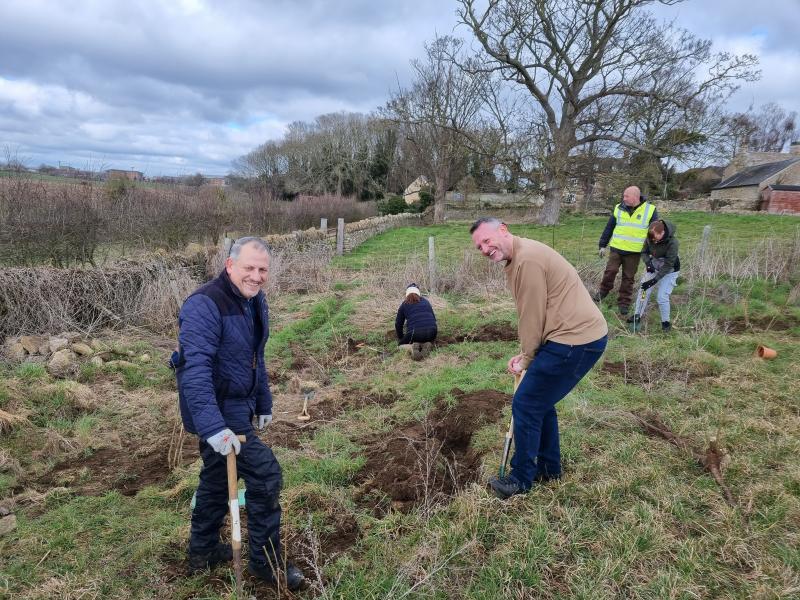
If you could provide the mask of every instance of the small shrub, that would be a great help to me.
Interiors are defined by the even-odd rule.
[[[119,201],[134,188],[134,182],[125,178],[113,178],[108,181],[105,186],[105,193],[108,199],[114,202]]]
[[[377,202],[378,213],[383,216],[388,215],[400,214],[408,211],[409,206],[401,196],[389,196],[387,199]]]

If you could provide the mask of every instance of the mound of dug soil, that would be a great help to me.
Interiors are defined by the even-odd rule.
[[[468,342],[485,342],[508,341],[514,341],[518,340],[516,328],[509,324],[489,323],[478,328],[470,333],[457,335],[440,334],[437,338],[436,345],[444,345]]]
[[[499,419],[503,406],[510,402],[510,396],[492,389],[467,393],[455,388],[452,392],[457,404],[451,408],[440,402],[424,421],[406,424],[389,433],[378,434],[365,441],[367,461],[359,474],[358,482],[362,484],[361,497],[364,501],[367,497],[389,498],[395,508],[407,509],[416,504],[451,496],[478,478],[481,455],[469,447],[474,433],[483,426]]]

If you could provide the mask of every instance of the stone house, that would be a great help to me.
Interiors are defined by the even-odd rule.
[[[788,186],[800,185],[800,143],[795,143],[790,146],[790,153],[740,152],[724,171],[722,181],[711,190],[711,207],[726,207],[742,210],[758,210],[762,202],[762,193],[769,185]]]
[[[427,179],[424,175],[421,175],[408,186],[403,193],[403,197],[407,205],[417,204],[420,200],[420,191],[425,188],[429,187],[430,185]]]

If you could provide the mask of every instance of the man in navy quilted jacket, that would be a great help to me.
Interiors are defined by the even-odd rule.
[[[263,288],[268,279],[270,259],[268,247],[261,238],[245,237],[235,243],[219,276],[199,288],[185,301],[179,316],[179,348],[173,360],[177,378],[181,413],[185,429],[197,435],[203,463],[192,516],[189,549],[189,569],[194,572],[231,560],[231,546],[220,542],[219,531],[228,510],[226,455],[235,451],[238,473],[245,481],[249,540],[249,572],[271,583],[278,581],[272,566],[284,567],[284,559],[280,545],[281,508],[279,502],[282,479],[281,469],[272,451],[260,440],[253,427],[253,420],[261,431],[272,421],[272,400],[263,352],[269,333],[268,308]],[[303,573],[290,563],[285,563],[287,586],[294,591],[303,585]],[[247,440],[241,444],[236,435],[245,435]]]

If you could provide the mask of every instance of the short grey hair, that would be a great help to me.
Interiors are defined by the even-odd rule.
[[[238,259],[242,248],[247,245],[252,244],[257,246],[269,255],[271,255],[269,247],[265,241],[261,238],[253,236],[249,236],[238,239],[233,245],[230,250],[229,257],[234,260]]]
[[[481,225],[486,224],[491,224],[496,228],[504,224],[503,222],[498,219],[494,217],[483,217],[476,220],[471,226],[469,230],[470,234],[474,233]]]

